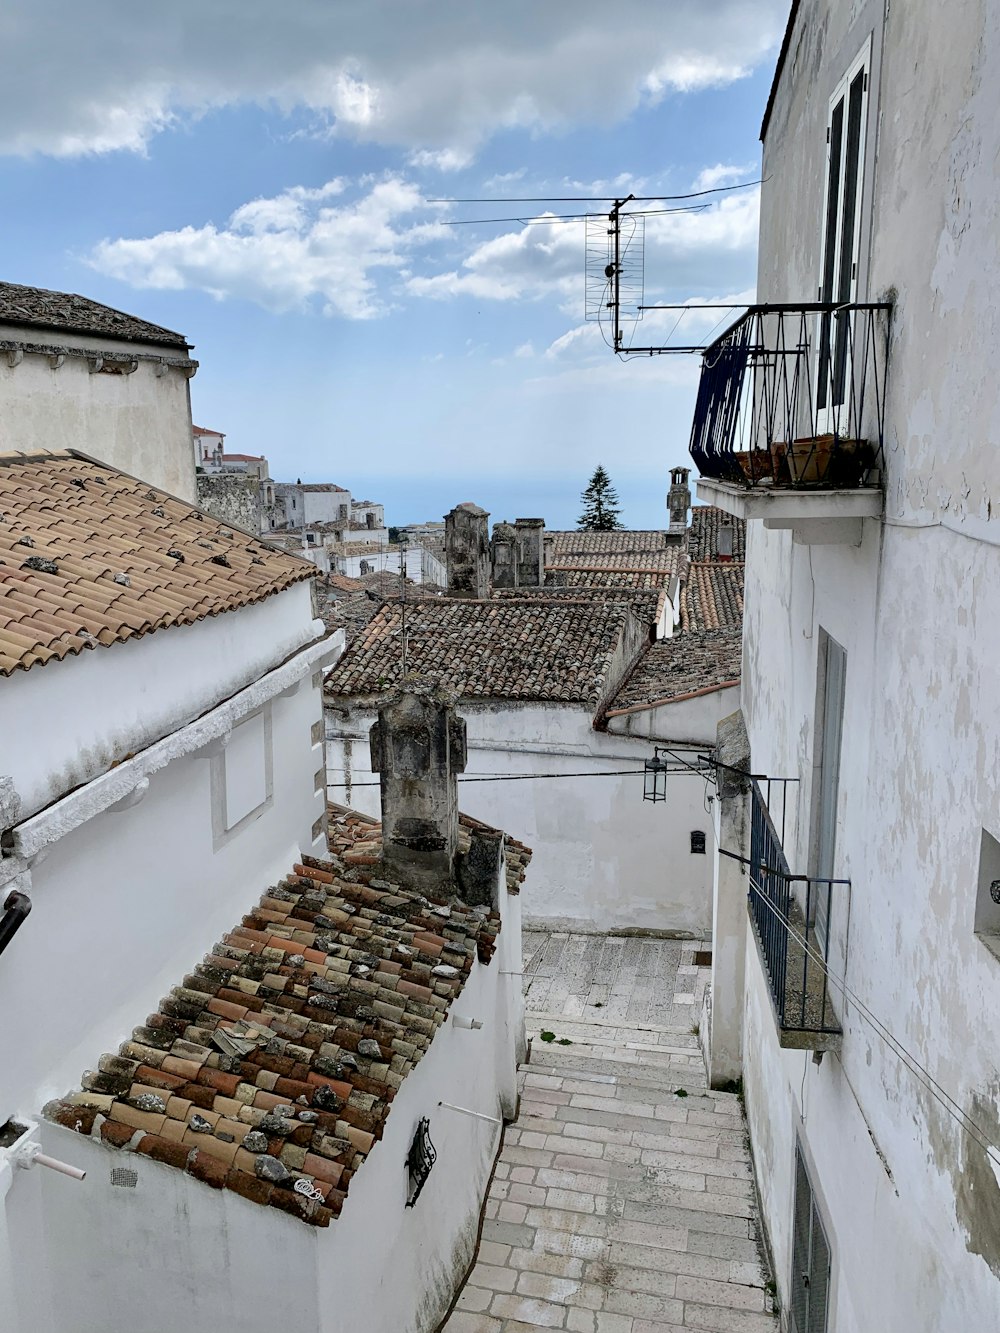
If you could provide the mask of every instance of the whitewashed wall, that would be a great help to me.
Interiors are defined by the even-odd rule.
[[[22,803],[22,819],[214,706],[323,633],[322,624],[311,619],[311,585],[306,580],[256,604],[188,625],[167,627],[137,639],[98,648],[11,675],[0,685],[0,733],[4,737],[0,771],[11,777]]]
[[[843,903],[835,927],[847,940],[845,981],[995,1144],[1000,1144],[1000,1068],[992,1019],[1000,1004],[1000,964],[973,933],[981,830],[1000,836],[1000,485],[996,456],[1000,395],[991,367],[1000,306],[1000,191],[991,169],[1000,110],[1000,12],[984,0],[945,10],[929,3],[843,6],[824,0],[802,7],[791,60],[776,102],[762,175],[777,182],[763,193],[760,299],[809,300],[816,294],[827,98],[864,41],[873,37],[869,155],[862,251],[862,299],[894,290],[895,306],[888,378],[886,522],[868,521],[861,548],[801,547],[751,524],[748,535],[743,697],[755,771],[803,777],[800,819],[788,841],[793,872],[807,869],[819,628],[847,648],[846,701],[838,815],[837,873],[852,878],[849,923]],[[1000,1182],[984,1153],[865,1022],[856,1004],[837,1003],[845,1031],[843,1052],[814,1067],[804,1055],[778,1051],[753,939],[748,946],[744,1043],[746,1103],[782,1296],[788,1298],[794,1140],[802,1141],[830,1235],[833,1269],[830,1333],[994,1328],[1000,1311]]]
[[[515,1094],[515,1052],[522,1039],[519,1024],[520,976],[520,943],[516,898],[501,894],[504,924],[490,965],[477,963],[427,1055],[405,1081],[393,1104],[385,1134],[353,1181],[341,1218],[323,1231],[225,1191],[216,1191],[147,1158],[126,1155],[47,1123],[39,1131],[46,1150],[88,1170],[86,1182],[74,1183],[37,1167],[18,1174],[7,1200],[7,1221],[13,1248],[17,1331],[129,1329],[131,1333],[163,1333],[166,1321],[193,1333],[213,1333],[232,1324],[234,1310],[245,1333],[266,1333],[293,1324],[320,1333],[432,1333],[472,1258],[481,1203],[498,1143],[500,1126],[438,1107],[444,1100],[491,1117],[512,1113]],[[406,1210],[406,1155],[420,1117],[427,1116],[438,1158],[416,1206]],[[110,1186],[110,1170],[125,1164],[139,1172],[135,1190]],[[454,1016],[482,1019],[484,1028],[475,1032],[454,1027]],[[206,920],[199,944],[206,950],[215,939]],[[128,1028],[146,1011],[132,1003]],[[185,967],[196,957],[189,940]],[[247,886],[243,902],[249,905],[255,894]]]
[[[6,356],[0,357],[0,411],[3,421],[3,449],[32,453],[71,449],[83,452],[194,504],[196,498],[189,382],[186,372],[171,367],[158,375],[155,361],[140,361],[133,374],[91,373],[86,357],[67,356],[61,368],[53,369],[47,356],[26,353],[19,365],[11,367]],[[54,334],[28,327],[4,326],[4,338],[99,351],[120,358],[136,352],[170,360],[188,360],[182,349],[149,344],[119,342],[88,335]]]
[[[469,759],[460,788],[460,809],[507,831],[534,849],[530,877],[521,895],[525,922],[595,931],[647,929],[700,937],[711,929],[713,821],[705,806],[705,783],[697,777],[671,776],[667,804],[643,802],[641,766],[652,751],[649,742],[595,732],[586,708],[554,705],[482,706],[460,704],[460,712],[467,719]],[[331,796],[377,816],[379,801],[377,778],[371,774],[367,734],[375,714],[354,711],[348,721],[327,709],[328,760]],[[535,780],[476,782],[467,779],[484,775],[505,777],[535,773],[549,775]],[[690,853],[690,832],[706,832],[707,855]],[[631,769],[630,776],[596,776],[600,771]],[[348,768],[353,780],[348,791],[344,779]]]

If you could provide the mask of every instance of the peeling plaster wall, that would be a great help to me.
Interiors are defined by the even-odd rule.
[[[886,523],[867,521],[861,547],[795,546],[789,536],[749,525],[742,697],[755,771],[802,777],[798,810],[786,843],[793,871],[807,871],[820,626],[847,649],[846,703],[840,774],[836,873],[853,881],[834,912],[837,972],[985,1132],[1000,1144],[1000,1066],[992,1018],[1000,1004],[1000,965],[973,933],[981,829],[1000,834],[1000,474],[1000,392],[991,364],[1000,318],[1000,209],[995,128],[1000,121],[1000,9],[982,0],[944,9],[925,0],[888,6],[884,30],[882,4],[803,3],[772,118],[764,157],[759,299],[814,300],[818,281],[827,105],[831,90],[870,34],[873,53],[859,300],[895,293],[886,418]],[[748,941],[744,1058],[747,1109],[783,1301],[787,1303],[795,1136],[803,1143],[834,1251],[830,1333],[994,1328],[1000,1311],[1000,1185],[984,1154],[842,997],[836,1005],[845,1030],[842,1054],[826,1056],[818,1069],[800,1054],[779,1051],[752,933]]]
[[[588,709],[566,705],[460,705],[468,730],[468,760],[464,777],[527,774],[586,774],[578,777],[476,783],[459,779],[459,809],[507,831],[533,848],[533,858],[521,896],[525,921],[590,931],[661,930],[699,938],[711,930],[713,822],[705,807],[705,782],[696,776],[670,776],[666,804],[655,804],[642,800],[642,765],[651,752],[651,741],[594,731]],[[328,763],[331,797],[378,816],[379,794],[369,769],[367,734],[375,713],[354,709],[348,719],[327,708]],[[715,721],[706,715],[706,733],[700,737],[674,731],[675,739],[714,745]],[[708,854],[690,854],[690,832],[705,831]],[[635,775],[599,777],[590,774],[628,769]],[[343,784],[345,765],[353,778],[349,793]]]
[[[47,356],[26,352],[21,363],[11,368],[6,355],[0,355],[0,411],[3,421],[3,449],[35,453],[74,448],[194,504],[196,500],[189,380],[183,371],[171,368],[158,375],[156,362],[141,360],[133,374],[91,372],[85,357],[67,356],[61,368],[53,369]],[[135,353],[176,361],[189,359],[181,348],[104,339],[98,336],[55,333],[28,326],[5,325],[1,332],[5,339],[52,347],[53,353],[66,348],[82,348],[121,360]]]

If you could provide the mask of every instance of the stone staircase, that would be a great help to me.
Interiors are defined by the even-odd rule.
[[[778,1333],[759,1245],[753,1187],[741,1105],[736,1095],[709,1091],[692,1024],[627,1023],[598,1015],[530,1012],[531,1055],[521,1072],[522,1096],[517,1122],[508,1128],[489,1195],[477,1262],[444,1329],[449,1333],[520,1333],[527,1329],[553,1328],[585,1333],[674,1333],[695,1329],[721,1333]]]

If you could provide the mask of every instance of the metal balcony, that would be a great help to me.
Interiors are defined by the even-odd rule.
[[[752,781],[748,905],[761,962],[767,979],[781,1047],[797,1049],[834,1050],[841,1047],[842,1031],[831,1000],[829,974],[832,923],[837,912],[848,900],[850,881],[792,875],[759,785]]]
[[[861,519],[880,515],[890,305],[881,303],[845,304],[753,305],[705,350],[689,449],[700,474],[698,495],[745,519],[763,518],[766,527],[790,529],[804,542],[855,542],[861,539]]]

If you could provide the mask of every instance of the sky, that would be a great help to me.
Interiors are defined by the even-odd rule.
[[[436,520],[456,503],[473,499],[498,519],[538,515],[552,528],[575,526],[581,493],[598,462],[611,474],[628,527],[663,527],[669,467],[685,464],[699,359],[691,356],[614,357],[603,321],[587,320],[586,228],[603,247],[603,215],[616,195],[676,196],[756,181],[760,167],[758,133],[789,0],[631,0],[623,6],[584,0],[286,0],[176,0],[167,7],[8,0],[0,16],[0,219],[6,281],[77,292],[186,334],[201,365],[191,387],[194,421],[227,435],[227,450],[266,455],[278,480],[336,481],[360,497],[384,502],[390,524]],[[644,303],[739,303],[754,293],[758,192],[752,187],[640,205],[648,215],[627,223],[630,262],[642,263]],[[655,310],[625,324],[625,341],[640,345],[704,340],[727,311],[694,311],[683,316]],[[600,279],[589,304],[601,306]]]

